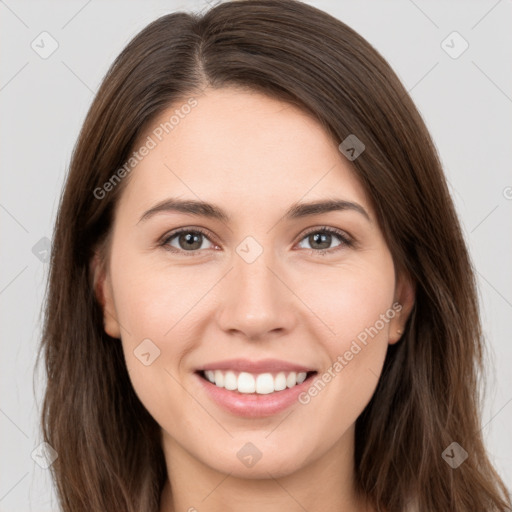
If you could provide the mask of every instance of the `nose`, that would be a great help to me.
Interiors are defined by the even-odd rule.
[[[293,329],[297,320],[297,298],[286,282],[286,278],[272,259],[270,250],[265,250],[256,260],[250,263],[237,255],[234,258],[233,268],[227,275],[219,291],[220,303],[217,313],[217,321],[220,328],[225,332],[231,335],[237,335],[252,340],[260,340],[273,336],[281,336]]]

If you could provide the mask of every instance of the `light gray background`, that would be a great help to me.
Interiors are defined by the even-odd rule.
[[[0,1],[1,65],[0,69],[1,147],[0,217],[2,239],[0,270],[1,335],[0,388],[0,511],[57,511],[49,472],[32,461],[31,454],[41,441],[38,424],[42,381],[37,379],[35,396],[32,384],[34,359],[40,333],[40,309],[49,265],[44,262],[44,236],[51,240],[60,191],[77,135],[93,96],[108,67],[132,36],[157,17],[176,10],[203,10],[209,6],[204,0],[191,2],[157,1]],[[483,410],[483,430],[491,457],[508,485],[512,483],[512,371],[512,344],[510,336],[512,305],[512,174],[509,169],[512,158],[510,123],[512,115],[512,0],[452,1],[403,0],[389,1],[320,1],[308,2],[333,14],[360,33],[384,55],[410,92],[430,130],[440,154],[477,271],[485,333],[488,338],[493,363],[488,372],[490,379]],[[42,59],[30,46],[43,30],[49,32],[60,46],[48,59]],[[441,48],[441,42],[455,30],[469,43],[469,48],[455,60]],[[43,244],[38,257],[31,250],[37,243]],[[459,49],[460,41],[446,43]]]

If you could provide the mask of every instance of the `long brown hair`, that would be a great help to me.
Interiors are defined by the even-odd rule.
[[[357,487],[379,511],[403,511],[412,497],[420,511],[505,511],[510,504],[510,495],[488,458],[480,431],[479,392],[485,359],[473,270],[436,150],[423,121],[412,100],[387,62],[367,41],[342,22],[316,8],[294,0],[247,0],[222,3],[200,16],[181,12],[165,15],[150,24],[131,41],[111,66],[93,101],[75,147],[56,219],[45,308],[45,322],[39,356],[44,353],[47,384],[41,418],[44,438],[59,454],[51,468],[63,512],[119,511],[156,512],[166,474],[159,427],[136,396],[128,375],[120,343],[104,333],[101,307],[94,292],[90,265],[95,249],[102,246],[111,230],[114,208],[129,177],[124,178],[99,199],[97,193],[126,162],[147,125],[165,109],[198,94],[206,87],[245,87],[291,103],[314,115],[337,145],[352,133],[365,144],[365,150],[351,165],[371,198],[397,268],[409,273],[416,286],[416,301],[401,341],[389,347],[384,368],[374,396],[356,422],[355,474]],[[469,454],[467,460],[454,470],[441,455],[455,441]]]

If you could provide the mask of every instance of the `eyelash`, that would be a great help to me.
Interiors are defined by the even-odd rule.
[[[328,226],[323,226],[318,228],[314,228],[306,232],[298,242],[302,242],[305,238],[314,233],[326,233],[337,236],[340,240],[340,244],[334,248],[317,250],[313,249],[306,249],[312,254],[324,256],[329,253],[333,253],[344,247],[354,247],[355,242],[342,231]],[[182,233],[188,233],[201,234],[211,242],[213,243],[206,231],[200,228],[187,229],[180,229],[165,235],[158,245],[175,254],[182,253],[187,256],[197,256],[200,250],[185,251],[180,249],[177,249],[168,245],[171,240]]]

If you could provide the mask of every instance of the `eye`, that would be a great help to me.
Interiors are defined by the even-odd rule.
[[[183,229],[172,232],[161,241],[160,245],[172,252],[179,252],[183,253],[187,252],[191,257],[201,249],[208,249],[204,246],[203,242],[207,240],[211,243],[205,231],[197,228],[195,229]]]
[[[328,253],[336,252],[344,247],[352,247],[353,242],[343,231],[325,226],[320,228],[315,228],[307,233],[302,239],[300,243],[306,242],[310,244],[311,251],[316,254],[324,255]],[[332,248],[330,246],[333,241],[333,237],[338,239],[339,243]]]
[[[172,252],[186,254],[188,256],[194,256],[198,254],[201,249],[207,249],[216,246],[211,241],[206,231],[199,228],[180,229],[165,235],[159,245]],[[335,228],[325,226],[310,230],[301,240],[298,246],[305,241],[311,245],[310,251],[315,254],[323,255],[334,252],[345,247],[350,247],[355,244],[344,232]],[[333,241],[333,237],[339,241],[334,247],[330,247]],[[213,245],[210,247],[204,246],[205,240]]]

